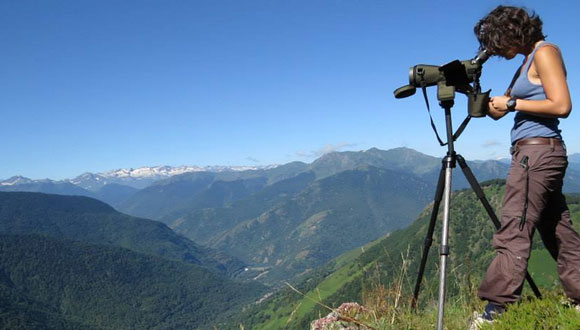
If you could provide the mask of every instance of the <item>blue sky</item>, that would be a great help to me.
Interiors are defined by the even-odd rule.
[[[64,1],[0,0],[0,114],[3,122],[0,131],[0,180],[19,174],[32,178],[68,179],[84,172],[99,172],[119,168],[162,165],[262,165],[295,161],[310,162],[328,150],[363,150],[373,147],[384,149],[405,146],[433,156],[443,156],[447,150],[439,146],[431,129],[421,94],[401,100],[394,99],[392,90],[408,83],[408,68],[419,63],[441,65],[456,59],[468,59],[474,56],[478,45],[472,31],[475,22],[499,4],[522,5],[536,10],[544,22],[544,33],[564,51],[573,103],[579,95],[580,63],[575,33],[569,28],[577,19],[579,4],[571,1],[557,6],[545,1],[442,1],[298,0],[294,1],[184,0],[152,1],[72,0]],[[487,119],[473,119],[455,147],[467,160],[508,157],[509,131],[513,118],[512,114],[497,122]],[[501,95],[522,58],[509,61],[492,58],[484,65],[482,87]],[[561,125],[570,153],[580,152],[580,117],[575,110]],[[453,114],[456,127],[466,115],[465,95],[458,94]],[[443,110],[436,105],[436,88],[428,89],[436,124],[443,130]]]

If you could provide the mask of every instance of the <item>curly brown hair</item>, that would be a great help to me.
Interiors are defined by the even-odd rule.
[[[474,28],[475,35],[480,43],[480,49],[486,49],[490,54],[495,55],[504,56],[506,52],[513,48],[520,49],[532,48],[536,42],[545,38],[542,32],[542,21],[538,15],[534,12],[529,13],[526,8],[513,7],[500,5],[479,21]]]

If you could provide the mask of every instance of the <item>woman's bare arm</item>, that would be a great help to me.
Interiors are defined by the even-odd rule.
[[[533,64],[537,77],[543,86],[546,96],[546,100],[530,100],[518,99],[516,105],[516,110],[538,116],[547,117],[556,117],[565,118],[570,114],[572,106],[563,63],[560,53],[556,48],[548,46],[543,46],[536,51]],[[490,99],[491,107],[498,111],[507,111],[506,101],[510,100],[508,96],[497,96]]]

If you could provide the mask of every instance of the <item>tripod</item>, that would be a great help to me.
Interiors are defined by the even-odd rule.
[[[424,242],[424,249],[413,295],[412,306],[416,307],[421,283],[425,268],[430,247],[431,247],[439,208],[442,198],[444,203],[440,255],[440,274],[437,330],[443,330],[443,322],[445,298],[446,286],[446,268],[447,258],[450,253],[450,249],[448,245],[449,215],[451,191],[452,171],[458,162],[466,179],[467,179],[476,195],[483,205],[488,215],[497,229],[499,229],[501,225],[478,182],[462,156],[456,153],[454,149],[454,141],[458,136],[458,134],[453,135],[451,116],[451,108],[453,105],[453,97],[448,98],[440,102],[441,107],[445,109],[445,117],[447,133],[447,143],[448,149],[447,154],[442,161],[442,166],[439,177],[427,235]],[[526,278],[536,297],[541,298],[541,294],[530,275],[526,271]],[[459,135],[470,118],[469,115],[459,131]]]

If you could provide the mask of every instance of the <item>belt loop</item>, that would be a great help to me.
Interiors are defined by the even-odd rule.
[[[551,150],[553,153],[555,149],[554,142],[555,139],[551,138],[550,139],[550,144]]]
[[[516,141],[510,148],[510,154],[512,155],[517,152],[518,148],[518,145],[519,141]]]

